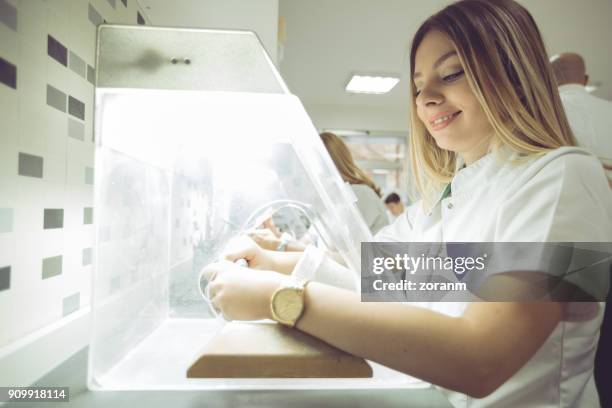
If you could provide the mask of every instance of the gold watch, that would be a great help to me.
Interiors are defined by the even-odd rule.
[[[294,327],[297,322],[302,315],[304,310],[304,289],[309,280],[302,280],[298,281],[291,279],[283,283],[273,294],[270,303],[271,315],[274,320],[284,325]]]

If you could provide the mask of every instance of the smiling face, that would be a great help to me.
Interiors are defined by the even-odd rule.
[[[474,162],[488,151],[493,130],[482,108],[471,89],[452,41],[440,31],[431,30],[424,37],[415,54],[414,75],[417,115],[440,148],[458,153],[462,156],[467,164]]]

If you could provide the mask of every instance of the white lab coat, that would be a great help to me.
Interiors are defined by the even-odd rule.
[[[509,161],[519,155],[502,148],[499,153],[491,153],[457,173],[451,182],[452,196],[442,200],[429,212],[424,211],[420,201],[410,206],[404,216],[379,232],[375,237],[377,241],[408,242],[412,241],[431,242],[447,241],[486,242],[612,242],[612,193],[609,188],[602,168],[597,159],[585,150],[572,147],[564,147],[521,163]],[[442,390],[455,407],[598,407],[599,402],[592,375],[593,365],[603,313],[602,303],[588,303],[590,314],[585,314],[578,303],[570,308],[571,314],[559,323],[546,341],[526,365],[497,390],[484,399],[474,399],[460,393]],[[346,269],[315,254],[316,250],[309,248],[304,256],[311,259],[296,265],[296,274],[339,286],[350,287],[350,281],[346,276]],[[461,315],[468,303],[437,302],[429,304],[430,308],[448,315]]]
[[[570,125],[579,145],[584,147],[600,158],[603,164],[612,166],[612,102],[607,100],[596,97],[586,91],[584,86],[577,84],[567,84],[559,87],[559,93]],[[612,182],[612,170],[607,170],[608,179]]]
[[[372,188],[365,184],[351,184],[351,187],[357,199],[356,204],[371,232],[375,234],[389,224],[386,208],[380,197],[375,192]]]

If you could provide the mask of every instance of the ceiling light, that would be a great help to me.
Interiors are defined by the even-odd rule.
[[[360,93],[383,94],[389,92],[399,81],[399,77],[381,76],[353,75],[352,77],[346,86],[345,91],[351,93]]]

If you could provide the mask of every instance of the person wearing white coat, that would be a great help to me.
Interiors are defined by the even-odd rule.
[[[612,198],[601,163],[592,155],[578,147],[565,116],[540,34],[530,13],[514,0],[464,0],[453,3],[423,22],[414,37],[410,54],[411,76],[411,155],[415,184],[423,198],[409,207],[403,216],[377,234],[377,240],[407,242],[612,242]],[[228,262],[210,265],[205,271],[210,278],[211,302],[229,319],[252,320],[277,317],[271,312],[276,293],[287,283],[283,273],[311,280],[302,288],[301,309],[290,325],[346,351],[425,380],[443,389],[455,407],[552,407],[599,406],[592,378],[593,356],[597,343],[603,310],[599,302],[487,302],[412,304],[361,302],[360,296],[348,290],[355,284],[353,273],[311,246],[302,253],[275,253],[250,245],[226,255],[228,260],[247,259],[250,270]],[[530,284],[516,276],[511,283]],[[602,280],[598,285],[607,291],[608,282]]]
[[[550,59],[559,88],[559,93],[572,130],[578,141],[579,145],[588,149],[599,158],[606,171],[609,183],[612,187],[612,102],[595,96],[588,92],[585,87],[588,81],[584,59],[577,53],[563,53]]]
[[[442,199],[428,214],[414,204],[407,211],[407,215],[381,231],[374,238],[378,241],[396,241],[469,242],[474,241],[497,242],[612,242],[612,196],[607,189],[605,177],[596,158],[585,150],[567,147],[558,149],[540,158],[527,163],[514,165],[492,153],[458,172],[451,182],[452,196]],[[485,407],[512,406],[557,407],[593,407],[599,404],[593,378],[593,364],[604,308],[603,304],[578,303],[567,305],[564,317],[529,361],[492,394],[483,399],[474,399],[462,394],[445,391],[454,406]],[[432,303],[430,307],[442,313],[456,316],[462,313],[467,303]],[[328,274],[343,273],[336,267],[324,267],[307,273],[322,274],[318,279],[333,280]],[[588,319],[580,317],[585,305],[591,307]]]

